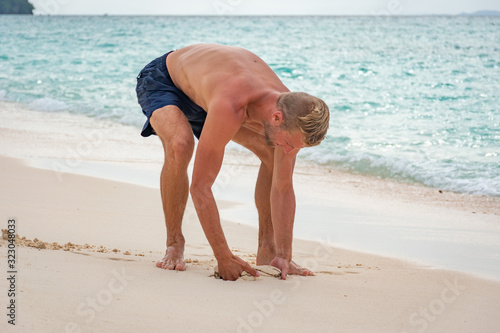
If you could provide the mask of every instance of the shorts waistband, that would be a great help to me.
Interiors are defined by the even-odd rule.
[[[161,70],[167,72],[168,74],[168,69],[166,65],[166,60],[167,56],[173,52],[175,51],[173,50],[172,50],[163,55],[160,59],[160,66]]]

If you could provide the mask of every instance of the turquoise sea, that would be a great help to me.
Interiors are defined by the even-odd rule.
[[[75,113],[137,126],[138,132],[144,120],[135,95],[136,74],[151,60],[170,50],[194,43],[216,43],[236,45],[249,49],[264,59],[291,90],[308,92],[324,99],[331,109],[331,125],[327,139],[318,147],[306,149],[300,154],[302,158],[343,170],[464,193],[500,197],[500,17],[162,17],[96,17],[0,16],[0,99],[18,102],[33,110]]]

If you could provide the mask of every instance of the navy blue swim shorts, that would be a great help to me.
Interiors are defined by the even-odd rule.
[[[168,105],[175,105],[185,114],[195,136],[199,139],[207,114],[205,110],[190,100],[188,96],[175,86],[169,74],[166,64],[166,58],[172,51],[149,63],[138,75],[136,91],[139,103],[143,112],[147,119],[142,130],[141,135],[145,137],[156,134],[150,123],[150,118],[153,112],[158,109]]]

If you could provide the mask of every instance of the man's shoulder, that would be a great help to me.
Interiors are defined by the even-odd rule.
[[[243,76],[234,76],[223,81],[220,81],[217,85],[213,87],[212,93],[210,99],[219,104],[230,105],[232,109],[239,110],[246,110],[250,105],[261,104],[261,103],[265,97],[271,94],[279,94],[283,91],[274,88],[257,84],[250,79]]]
[[[207,106],[214,101],[225,100],[230,102],[237,108],[243,108],[247,105],[259,99],[270,90],[281,91],[287,91],[287,89],[268,65],[260,58],[248,50],[238,47],[214,44],[194,44],[178,50],[178,54],[173,59],[172,67],[181,87],[190,87],[201,100],[201,97]]]

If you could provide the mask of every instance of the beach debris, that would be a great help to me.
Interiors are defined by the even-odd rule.
[[[56,242],[45,242],[35,238],[32,240],[25,237],[21,237],[16,234],[15,241],[18,246],[30,247],[38,249],[59,250],[70,252],[79,251],[83,251],[103,253],[112,253],[117,254],[122,251],[116,248],[111,249],[107,248],[102,245],[101,246],[91,245],[87,243],[83,245],[75,244],[71,242],[68,242],[62,245]],[[2,229],[2,240],[8,240],[9,234],[8,229]],[[132,255],[132,251],[125,251],[122,255]],[[144,257],[144,254],[139,253],[134,256],[140,256]]]
[[[190,263],[199,264],[199,260],[195,259],[192,259],[188,258],[183,261],[187,264],[188,263]]]
[[[7,240],[9,239],[8,234],[9,236],[9,232],[8,229],[2,229],[2,238],[3,240]]]
[[[272,277],[280,278],[281,276],[281,270],[273,266],[267,265],[261,265],[252,267],[264,275]]]
[[[46,249],[46,244],[44,242],[39,241],[35,242],[34,242],[33,248],[34,247],[38,249]]]

